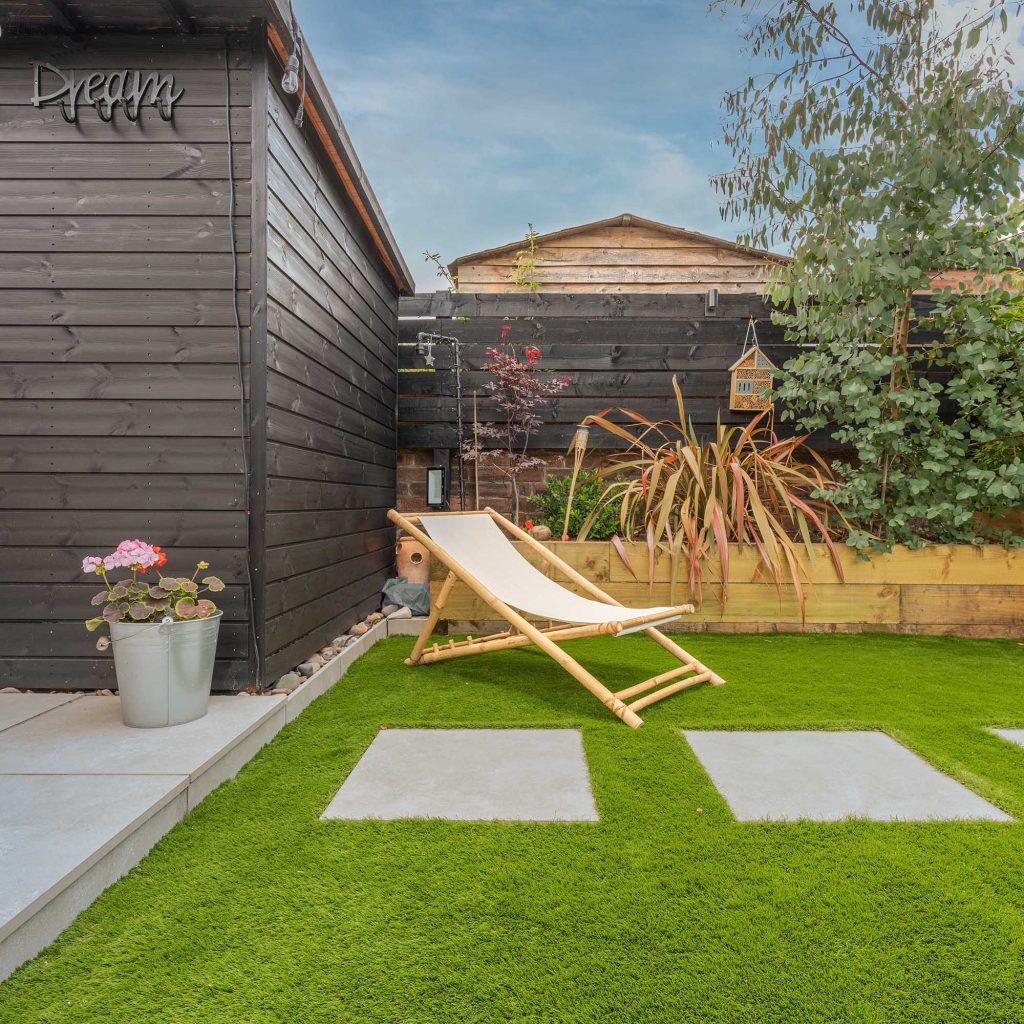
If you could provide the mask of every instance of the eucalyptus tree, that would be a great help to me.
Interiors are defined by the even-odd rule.
[[[1024,483],[1024,304],[1019,297],[1022,247],[1021,159],[1024,154],[1024,104],[1013,82],[1007,3],[952,7],[932,0],[850,0],[827,3],[781,0],[763,14],[755,0],[719,0],[711,6],[738,9],[750,21],[745,35],[753,61],[768,68],[725,96],[725,141],[736,161],[733,169],[714,178],[726,217],[746,224],[746,241],[757,246],[788,245],[794,258],[772,283],[771,295],[782,311],[774,315],[801,350],[782,370],[774,391],[801,430],[827,430],[856,457],[836,463],[840,483],[831,495],[857,526],[849,540],[858,546],[972,540],[985,532],[973,513],[995,514],[1021,503]]]

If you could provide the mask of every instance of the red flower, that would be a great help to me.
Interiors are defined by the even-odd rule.
[[[533,530],[534,526],[533,522],[528,518],[524,523],[524,528],[528,531]]]
[[[159,568],[163,566],[167,563],[168,559],[165,553],[159,550],[159,557],[155,564],[156,567]]]
[[[524,348],[523,354],[528,364],[532,366],[535,362],[541,358],[541,350],[535,346],[528,346]]]
[[[511,329],[511,324],[504,324],[501,328],[501,338],[503,339],[507,336]]]

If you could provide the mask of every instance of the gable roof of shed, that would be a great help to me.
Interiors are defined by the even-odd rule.
[[[790,262],[790,257],[764,250],[748,247],[732,241],[652,220],[628,213],[624,213],[606,219],[565,228],[539,235],[535,239],[536,244],[542,245],[588,231],[608,227],[640,227],[654,230],[683,239],[724,248],[772,263],[783,264]],[[524,240],[520,239],[497,247],[458,257],[447,266],[453,276],[460,265],[519,251],[524,247]]]

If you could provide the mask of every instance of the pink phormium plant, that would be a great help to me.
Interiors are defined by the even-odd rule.
[[[84,622],[90,633],[105,622],[112,623],[126,621],[141,623],[161,621],[168,618],[175,622],[209,617],[218,611],[213,601],[200,594],[222,592],[226,586],[217,576],[207,576],[197,583],[196,578],[199,572],[210,567],[206,561],[198,562],[191,578],[159,576],[153,584],[140,578],[150,569],[160,570],[167,562],[167,557],[160,547],[137,539],[122,541],[114,551],[104,556],[87,556],[82,563],[82,572],[102,576],[106,588],[94,595],[91,602],[94,606],[104,605],[101,615]],[[108,574],[118,569],[131,570],[131,578],[112,581]],[[103,637],[97,641],[97,648],[103,650],[110,645],[109,638]]]
[[[558,395],[572,383],[572,378],[539,370],[536,366],[541,357],[541,350],[535,346],[525,346],[521,359],[514,348],[508,344],[485,351],[488,358],[483,367],[492,377],[484,386],[494,397],[503,421],[479,425],[477,442],[465,442],[462,454],[465,459],[483,464],[488,463],[511,484],[514,507],[514,520],[518,525],[520,513],[519,477],[528,470],[546,464],[544,459],[528,454],[530,438],[543,422],[537,411],[544,401]],[[498,442],[498,446],[487,447],[481,442],[487,439]],[[508,334],[508,325],[502,325],[502,339]]]

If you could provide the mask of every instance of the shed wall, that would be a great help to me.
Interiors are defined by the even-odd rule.
[[[95,585],[79,571],[83,555],[107,551],[125,537],[143,537],[172,550],[176,570],[205,558],[227,582],[215,687],[248,686],[246,596],[247,525],[234,290],[237,281],[244,362],[248,361],[251,224],[251,62],[248,36],[233,37],[229,55],[238,271],[231,256],[229,152],[225,111],[225,51],[221,37],[140,36],[78,40],[45,36],[6,41],[0,52],[0,654],[0,685],[57,688],[114,686],[112,661],[94,651],[94,639],[82,626]],[[58,106],[32,107],[32,62],[43,60],[67,70],[139,68],[171,72],[184,93],[169,124],[148,107],[134,126],[118,111],[106,125],[91,107],[80,107],[77,125],[63,122]]]
[[[380,605],[380,589],[392,568],[394,531],[385,517],[395,495],[396,436],[397,294],[351,204],[339,186],[324,153],[307,128],[299,131],[292,122],[293,105],[277,89],[279,74],[271,73],[268,107],[267,224],[267,412],[266,435],[267,494],[266,535],[266,679],[288,669]]]
[[[624,292],[703,293],[713,286],[724,292],[761,292],[771,264],[727,246],[710,244],[708,240],[688,238],[647,227],[614,225],[599,227],[558,238],[539,245],[532,259],[537,265],[527,273],[539,292],[606,293]],[[516,251],[510,251],[459,264],[457,271],[459,289],[473,294],[523,291],[516,281]]]

